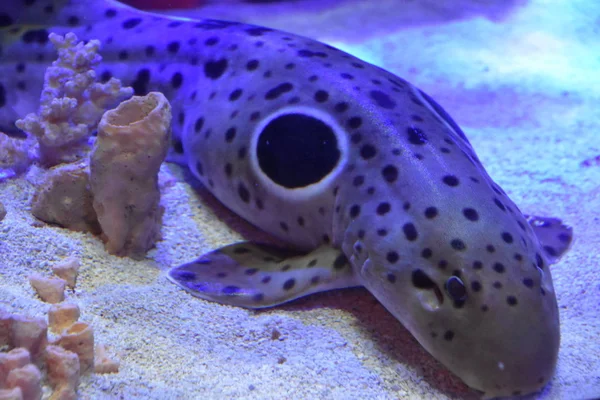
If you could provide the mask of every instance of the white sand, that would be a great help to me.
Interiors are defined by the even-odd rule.
[[[92,322],[98,343],[106,344],[122,362],[119,374],[85,376],[80,387],[81,398],[208,399],[420,399],[472,398],[476,395],[426,353],[402,326],[365,290],[357,289],[318,294],[268,311],[254,312],[197,300],[167,281],[165,274],[169,267],[191,260],[202,253],[241,238],[237,230],[254,239],[260,234],[223,208],[202,189],[192,189],[179,168],[169,165],[162,170],[163,203],[166,207],[164,238],[143,262],[108,256],[98,238],[49,226],[37,227],[28,207],[34,187],[24,178],[0,182],[0,198],[9,213],[0,226],[0,304],[12,312],[42,317],[50,306],[38,300],[25,278],[34,271],[49,275],[52,264],[71,254],[81,257],[82,267],[76,290],[66,295],[82,307],[82,320]],[[567,256],[552,269],[561,315],[562,340],[557,373],[539,399],[579,399],[600,397],[600,164],[582,168],[580,162],[600,154],[600,34],[598,30],[599,4],[595,0],[495,2],[524,4],[513,9],[496,6],[473,8],[467,13],[453,11],[446,0],[424,10],[407,1],[356,2],[342,1],[329,8],[312,0],[303,12],[281,11],[281,6],[213,7],[205,11],[214,17],[226,17],[290,30],[333,43],[409,79],[436,98],[463,127],[488,171],[526,213],[559,216],[574,227],[576,241]],[[463,6],[482,2],[461,0]]]

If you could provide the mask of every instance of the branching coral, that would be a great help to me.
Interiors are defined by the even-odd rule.
[[[65,162],[70,162],[82,157],[87,147],[87,140],[95,129],[104,111],[112,107],[133,94],[133,88],[122,87],[119,80],[112,78],[105,84],[96,82],[96,73],[94,69],[102,59],[98,52],[100,45],[99,40],[91,40],[87,43],[79,42],[75,34],[69,33],[64,37],[50,32],[49,39],[58,51],[58,59],[46,70],[44,88],[41,95],[39,114],[29,114],[23,119],[16,122],[18,128],[35,136],[39,143],[39,156],[43,164],[50,166]]]

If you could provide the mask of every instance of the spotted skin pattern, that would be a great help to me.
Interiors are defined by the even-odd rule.
[[[406,327],[431,354],[472,387],[489,397],[530,393],[543,387],[553,375],[559,344],[559,323],[556,299],[548,266],[568,248],[573,233],[557,219],[526,217],[488,175],[461,129],[433,99],[401,78],[323,43],[272,29],[216,20],[193,21],[144,13],[112,1],[83,2],[25,0],[0,4],[0,129],[15,134],[14,120],[37,108],[44,69],[55,56],[47,40],[47,32],[75,32],[81,39],[101,39],[103,60],[98,72],[102,81],[115,75],[141,95],[151,90],[162,90],[172,103],[174,119],[172,160],[183,160],[198,179],[232,211],[291,245],[289,250],[255,243],[238,243],[214,251],[170,271],[169,278],[197,297],[250,308],[270,307],[315,292],[351,286],[365,286]]]

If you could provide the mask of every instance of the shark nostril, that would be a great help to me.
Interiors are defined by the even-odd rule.
[[[437,304],[430,304],[431,308],[435,309],[436,308],[443,303],[443,296],[441,291],[437,284],[421,269],[415,269],[412,273],[412,285],[418,289],[432,290],[435,295],[435,299],[437,300]],[[428,296],[427,300],[431,303],[433,299]]]

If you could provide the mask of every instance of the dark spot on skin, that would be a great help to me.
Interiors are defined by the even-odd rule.
[[[233,295],[240,292],[241,290],[239,287],[235,286],[227,286],[222,289],[222,293],[226,295]]]
[[[464,251],[466,250],[466,246],[464,242],[462,240],[458,239],[452,239],[450,243],[452,248],[457,251]]]
[[[4,28],[10,26],[14,24],[14,21],[12,17],[5,13],[0,13],[0,28]]]
[[[513,242],[513,237],[510,233],[506,232],[503,232],[501,236],[502,236],[503,241],[508,244],[514,243]]]
[[[341,103],[337,103],[334,108],[335,111],[341,113],[347,111],[349,107],[348,103],[344,102],[339,102]]]
[[[247,148],[244,146],[243,146],[239,148],[238,153],[238,159],[240,159],[240,160],[245,158],[247,152]]]
[[[183,145],[181,141],[177,138],[173,138],[172,142],[172,146],[174,151],[179,154],[183,153]]]
[[[283,231],[288,232],[289,230],[289,229],[288,225],[284,222],[280,222],[280,227]]]
[[[449,330],[447,330],[444,334],[444,339],[447,341],[452,341],[455,335],[453,331]]]
[[[224,171],[227,177],[231,177],[233,171],[232,170],[233,168],[231,163],[226,163],[224,167]]]
[[[458,186],[459,182],[458,178],[456,176],[452,175],[445,175],[442,180],[445,184],[449,186],[454,187]]]
[[[465,217],[466,218],[471,221],[477,221],[479,218],[477,211],[471,208],[464,208],[463,210],[463,214]]]
[[[196,164],[196,169],[199,174],[199,175],[204,176],[203,166],[201,162],[199,160]]]
[[[194,130],[196,133],[200,133],[204,124],[204,118],[201,117],[197,119],[194,125]]]
[[[447,268],[448,264],[447,260],[446,260],[443,259],[438,262],[438,267],[443,270]]]
[[[283,288],[283,289],[287,291],[292,289],[295,285],[295,280],[294,278],[290,278],[284,283]]]
[[[498,208],[502,210],[502,211],[506,211],[506,208],[501,201],[496,198],[494,198],[494,202]]]
[[[498,263],[498,262],[493,265],[494,272],[495,270],[498,273],[504,273],[505,271],[505,267],[502,263]]]
[[[179,51],[180,47],[180,43],[177,41],[173,41],[168,44],[167,47],[168,52],[172,54],[176,54]]]
[[[231,143],[235,138],[236,134],[237,131],[235,127],[230,127],[225,133],[225,140],[227,143]]]
[[[150,57],[154,56],[156,50],[154,46],[150,45],[149,45],[145,47],[145,53],[147,57]]]
[[[250,276],[254,275],[258,272],[258,268],[250,268],[245,271],[245,274]]]
[[[316,259],[314,259],[310,261],[307,265],[308,268],[313,267],[317,264],[318,260]]]
[[[387,230],[383,229],[378,229],[377,231],[377,235],[382,237],[387,236],[388,233]]]
[[[358,175],[360,176],[356,176],[353,180],[353,186],[358,187],[362,186],[364,182],[365,179],[363,175]]]
[[[543,248],[546,253],[552,257],[556,257],[558,254],[556,250],[552,247],[547,245],[544,245]]]
[[[78,17],[76,16],[69,16],[67,20],[67,24],[70,26],[74,27],[79,25],[80,23],[80,21]]]
[[[206,76],[211,79],[215,80],[221,77],[224,73],[228,67],[228,63],[227,59],[223,58],[222,59],[209,61],[204,64],[204,72]]]
[[[570,242],[571,240],[571,236],[568,234],[564,233],[560,233],[557,237],[560,242],[565,243],[565,244]]]
[[[394,251],[389,251],[386,256],[386,260],[391,264],[392,264],[396,263],[399,259],[399,257],[398,253]]]
[[[293,85],[288,82],[277,85],[276,87],[275,87],[269,90],[265,95],[265,99],[268,100],[273,100],[288,92],[289,92],[293,89]]]
[[[433,254],[432,250],[430,248],[426,248],[422,250],[421,255],[423,258],[427,259],[431,258],[431,257]]]
[[[264,299],[264,294],[260,293],[258,293],[253,296],[253,301],[256,302],[262,302]]]
[[[205,40],[204,45],[209,46],[213,46],[219,42],[219,38],[215,36],[211,37],[210,37]]]
[[[544,268],[544,263],[543,259],[539,253],[536,253],[536,261],[537,267],[538,267],[543,270]]]
[[[475,270],[479,270],[483,268],[483,266],[482,262],[478,261],[474,261],[472,266]]]
[[[395,166],[391,165],[388,165],[383,168],[382,173],[383,178],[389,183],[393,183],[397,180],[398,176],[398,170]]]
[[[320,280],[320,277],[319,276],[315,276],[311,278],[311,284],[314,285],[318,284]]]
[[[315,93],[314,97],[315,101],[319,103],[323,103],[327,101],[329,97],[329,93],[323,90],[319,90]]]
[[[132,18],[125,20],[122,24],[122,28],[127,30],[135,27],[141,23],[143,19],[139,18]]]
[[[352,143],[355,144],[359,144],[362,139],[362,135],[359,133],[353,133],[350,138]]]
[[[259,65],[259,61],[255,59],[251,59],[253,60],[248,61],[246,65],[246,69],[249,71],[253,71],[257,69]]]
[[[112,77],[112,73],[110,71],[106,70],[105,72],[104,70],[100,77],[100,81],[103,83],[105,83],[109,81]],[[139,76],[139,71],[138,74]],[[135,81],[134,84],[136,83]]]
[[[512,306],[516,306],[518,302],[517,303],[517,298],[514,296],[510,295],[508,296],[507,296],[506,300],[508,304],[508,305]]]
[[[365,231],[361,229],[357,233],[357,237],[362,240],[363,238],[364,240],[365,232]]]
[[[250,199],[250,194],[248,190],[245,186],[244,184],[240,183],[238,186],[238,194],[242,201],[246,203],[249,203]]]
[[[388,273],[387,276],[387,280],[391,283],[395,283],[396,281],[396,276],[394,274],[390,273]]]
[[[353,129],[355,129],[359,128],[362,124],[362,118],[361,118],[357,116],[350,118],[348,121],[348,126]]]
[[[287,264],[285,265],[281,268],[282,273],[283,272],[288,271],[290,268],[291,270],[291,265],[289,264]]]
[[[349,214],[351,218],[357,218],[360,213],[360,206],[358,205],[353,205],[350,209],[350,210]]]
[[[340,254],[335,260],[333,264],[334,269],[339,270],[343,268],[347,265],[348,261],[347,257],[344,254]]]
[[[369,144],[366,144],[361,147],[360,154],[363,159],[366,160],[373,158],[377,153],[377,151],[374,146],[373,146]]]
[[[494,253],[495,251],[495,247],[492,245],[488,245],[487,244],[486,249],[489,253]]]
[[[258,36],[262,36],[265,33],[273,31],[272,29],[260,27],[251,27],[253,28],[246,29],[246,31],[250,36],[254,36],[254,37]]]
[[[48,42],[48,38],[49,32],[45,29],[32,29],[24,33],[22,37],[23,42],[27,44],[36,43],[44,45]]]
[[[340,75],[343,79],[352,80],[354,79],[354,76],[350,74],[346,73],[341,73]]]
[[[300,215],[297,219],[297,222],[299,226],[303,226],[305,225],[305,221],[303,217],[301,216]]]
[[[411,241],[415,241],[418,237],[418,233],[414,224],[410,223],[407,223],[403,225],[403,231],[405,236],[407,240]]]
[[[480,282],[475,280],[471,282],[471,288],[473,292],[479,292],[481,290],[482,286]]]
[[[370,93],[370,97],[374,100],[377,105],[385,109],[391,109],[395,108],[396,104],[387,94],[381,91],[377,90],[372,90]]]
[[[391,209],[391,208],[390,204],[386,202],[383,202],[379,204],[376,210],[376,211],[378,215],[384,215],[388,213]]]
[[[188,282],[194,280],[195,280],[196,276],[197,275],[192,272],[188,271],[173,271],[173,276],[174,274],[178,281]]]
[[[260,281],[264,284],[266,284],[270,282],[271,281],[271,277],[270,276],[266,276]]]
[[[435,207],[428,207],[427,209],[426,207],[424,214],[427,219],[431,219],[435,218],[438,214],[438,209]]]
[[[309,58],[313,57],[326,58],[327,54],[323,52],[314,52],[306,49],[302,49],[297,52],[298,56],[301,57]]]
[[[123,61],[128,59],[129,55],[127,51],[125,50],[123,50],[119,52],[118,55],[119,60]]]
[[[412,127],[407,128],[408,139],[411,144],[417,145],[421,145],[426,144],[428,140],[427,137],[424,132],[420,129],[416,127]]]
[[[178,89],[182,85],[183,81],[183,75],[179,72],[175,72],[177,73],[174,73],[171,79],[171,85],[174,89]]]
[[[524,278],[523,281],[522,281],[525,286],[529,288],[532,288],[534,285],[533,279],[529,278]]]

